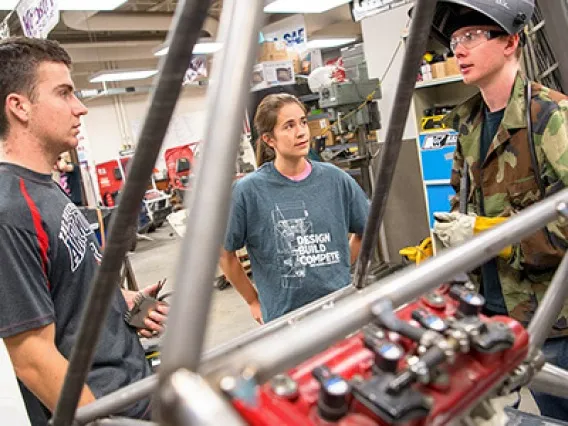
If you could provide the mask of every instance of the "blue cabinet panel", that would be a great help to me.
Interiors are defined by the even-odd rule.
[[[442,180],[450,178],[453,159],[457,138],[457,133],[453,131],[447,131],[443,133],[431,133],[421,134],[419,138],[423,177],[424,181],[433,180]]]
[[[433,212],[446,212],[450,210],[450,199],[455,195],[455,191],[451,185],[428,185],[428,182],[425,182],[428,202],[429,212],[429,220],[430,228],[432,228],[434,223],[434,219]]]

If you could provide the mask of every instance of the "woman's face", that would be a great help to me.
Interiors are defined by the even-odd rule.
[[[283,157],[289,159],[304,157],[308,155],[310,144],[310,135],[306,115],[303,109],[297,103],[290,103],[283,106],[279,111],[277,121],[271,136],[268,134],[263,135],[263,140],[276,151],[277,157]]]

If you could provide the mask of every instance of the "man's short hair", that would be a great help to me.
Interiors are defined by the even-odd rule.
[[[66,51],[56,41],[23,37],[12,37],[0,41],[0,101],[2,106],[0,110],[0,139],[5,139],[8,133],[9,126],[6,113],[6,99],[10,93],[17,93],[25,95],[33,101],[38,67],[42,62],[53,62],[65,64],[67,68],[71,66],[71,59]]]

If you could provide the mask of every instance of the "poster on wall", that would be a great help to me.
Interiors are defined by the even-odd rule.
[[[208,77],[207,62],[207,55],[194,55],[190,61],[190,65],[184,76],[182,84],[184,86],[198,81],[206,79]]]
[[[57,0],[20,0],[16,8],[17,13],[25,36],[37,38],[46,38],[51,30],[56,26],[59,21],[59,8]]]

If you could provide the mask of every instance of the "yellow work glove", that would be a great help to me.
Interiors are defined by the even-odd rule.
[[[400,250],[399,253],[400,255],[406,257],[410,261],[414,262],[418,264],[433,255],[433,250],[432,241],[430,237],[426,237],[418,246],[406,247]]]
[[[492,218],[482,216],[468,215],[455,212],[448,213],[444,212],[434,212],[435,221],[433,231],[445,247],[454,247],[469,239],[474,235],[496,226],[507,219],[502,217]],[[498,254],[505,259],[510,259],[512,252],[512,247],[508,246]]]
[[[481,216],[477,216],[475,221],[474,228],[474,234],[477,234],[486,230],[494,227],[506,221],[508,219],[505,217],[493,217],[493,218]],[[512,246],[507,246],[499,253],[499,257],[500,257],[506,260],[510,259],[512,252]]]

